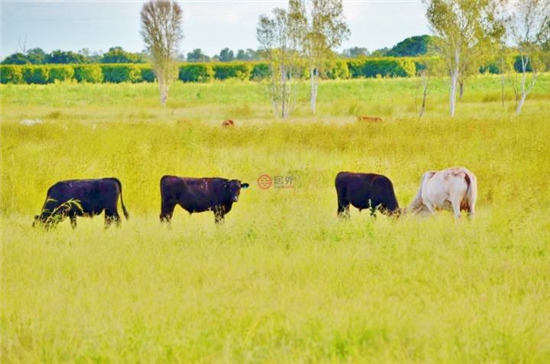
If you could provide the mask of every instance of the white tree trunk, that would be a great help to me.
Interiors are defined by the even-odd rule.
[[[527,96],[533,88],[535,84],[537,76],[537,73],[534,67],[532,65],[532,78],[529,86],[526,86],[527,80],[527,67],[529,63],[529,58],[522,55],[521,57],[522,65],[521,93],[521,96],[517,104],[516,109],[516,114],[519,115],[524,104]]]
[[[280,68],[281,76],[281,117],[283,118],[287,118],[288,114],[287,95],[287,85],[286,68],[282,64]]]
[[[450,113],[451,117],[454,117],[455,113],[456,105],[456,97],[458,78],[458,68],[456,68],[451,74],[450,98]]]
[[[522,93],[517,105],[516,110],[516,114],[519,115],[520,115],[523,104],[524,105],[526,98],[527,94],[522,90]]]
[[[455,114],[456,104],[456,99],[457,87],[459,76],[460,54],[459,49],[455,49],[455,58],[453,63],[452,61],[451,75],[450,98],[450,114],[453,118]]]
[[[168,85],[166,81],[161,79],[159,79],[159,87],[160,101],[162,106],[165,107],[168,96]]]
[[[427,99],[429,82],[427,76],[424,74],[422,74],[423,93],[423,97],[420,111],[419,116],[420,119],[423,115],[425,111],[426,105],[426,101]]]
[[[310,104],[312,113],[315,113],[316,109],[316,103],[318,84],[318,75],[315,67],[311,67],[310,70],[310,81],[311,85]]]

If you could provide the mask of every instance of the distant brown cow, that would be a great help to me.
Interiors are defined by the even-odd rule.
[[[234,122],[235,121],[227,119],[229,120],[224,120],[222,123],[222,127],[234,127]]]
[[[378,117],[370,116],[359,116],[358,119],[358,121],[362,121],[377,122],[382,122],[382,118]]]

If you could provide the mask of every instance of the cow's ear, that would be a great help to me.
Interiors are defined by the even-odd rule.
[[[242,183],[241,186],[242,189],[247,189],[249,186],[249,184],[247,183]]]

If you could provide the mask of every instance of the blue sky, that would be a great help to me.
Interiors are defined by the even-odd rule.
[[[0,53],[3,57],[21,50],[39,47],[48,52],[56,49],[77,51],[87,47],[91,52],[105,51],[114,46],[120,46],[129,51],[137,52],[143,50],[144,46],[140,34],[140,10],[144,1],[108,1],[104,0],[86,1],[30,1],[26,0],[12,1],[1,0],[2,28],[2,45]],[[269,14],[274,7],[286,7],[286,1],[216,0],[178,1],[184,12],[183,28],[185,37],[181,44],[181,50],[185,53],[199,47],[208,55],[217,54],[224,47],[234,50],[258,47],[255,30],[260,13]],[[344,12],[352,34],[339,50],[356,46],[365,47],[370,51],[384,47],[389,47],[410,36],[430,33],[424,15],[424,7],[421,1],[407,0],[396,1],[390,0],[344,0]]]

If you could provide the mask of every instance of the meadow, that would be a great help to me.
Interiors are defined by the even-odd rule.
[[[332,362],[381,363],[550,363],[550,159],[550,74],[543,74],[519,117],[515,115],[512,90],[508,87],[502,107],[499,76],[479,76],[468,81],[455,118],[448,117],[446,79],[431,81],[426,114],[419,120],[420,81],[414,78],[329,81],[320,84],[317,115],[308,112],[307,83],[297,85],[293,115],[285,121],[274,118],[264,84],[238,81],[172,85],[167,107],[161,108],[155,84],[101,84],[1,85],[1,183],[0,188],[1,240],[1,357],[2,363],[221,363],[305,363]],[[334,177],[339,171],[378,172],[392,179],[400,206],[405,207],[416,193],[423,171],[464,165],[477,175],[479,188],[475,221],[456,220],[447,211],[428,217],[406,216],[396,220],[379,215],[376,219],[352,209],[350,222],[338,221]],[[49,232],[31,228],[33,216],[39,213],[49,187],[58,180],[118,176],[130,217],[120,228],[103,229],[103,218],[80,219],[74,231],[67,220]],[[159,179],[164,175],[233,177],[250,183],[221,226],[215,226],[212,212],[190,215],[177,208],[171,228],[159,224]],[[256,179],[263,174],[283,177],[290,188],[259,189]],[[358,122],[360,114],[383,117],[383,123]],[[220,128],[225,118],[235,119],[235,129]]]

